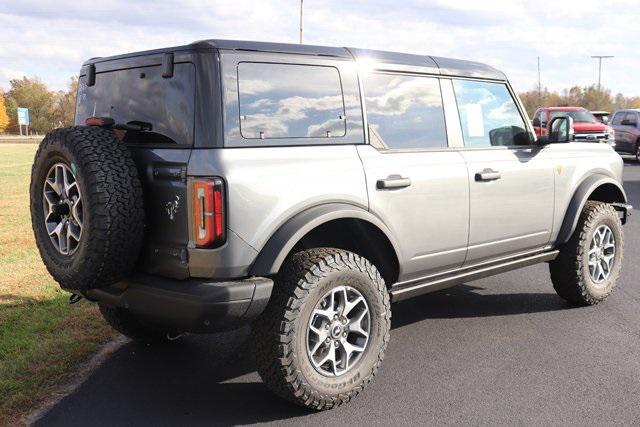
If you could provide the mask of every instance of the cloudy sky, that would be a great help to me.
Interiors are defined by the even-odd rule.
[[[640,95],[640,52],[636,47],[640,38],[640,2],[636,0],[345,0],[305,0],[305,43],[338,46],[349,46],[460,58],[485,62],[506,72],[517,90],[531,90],[537,83],[536,58],[541,58],[543,84],[553,90],[576,85],[588,85],[597,81],[597,65],[590,55],[615,55],[603,65],[603,86],[628,95]],[[122,0],[91,2],[60,0],[0,0],[0,86],[6,90],[10,79],[25,75],[38,76],[54,89],[64,88],[83,60],[92,57],[181,44],[208,38],[226,38],[297,43],[299,0],[201,0],[175,1]]]

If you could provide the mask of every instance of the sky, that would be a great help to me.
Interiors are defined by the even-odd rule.
[[[615,55],[603,63],[602,84],[613,92],[633,96],[640,96],[640,52],[636,46],[640,37],[640,2],[636,0],[372,0],[304,0],[304,42],[309,44],[358,47],[473,60],[487,63],[505,72],[518,92],[533,89],[537,86],[537,57],[540,56],[542,84],[552,90],[560,90],[575,85],[586,86],[597,82],[597,63],[590,55]],[[10,79],[37,75],[54,90],[63,89],[87,58],[185,44],[202,39],[221,38],[298,43],[300,0],[188,0],[184,1],[144,0],[85,2],[62,0],[0,0],[0,87],[7,91]]]

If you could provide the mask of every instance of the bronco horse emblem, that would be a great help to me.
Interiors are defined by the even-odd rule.
[[[167,202],[165,206],[166,211],[169,217],[169,219],[173,221],[179,207],[180,197],[179,195],[176,195],[174,201]]]

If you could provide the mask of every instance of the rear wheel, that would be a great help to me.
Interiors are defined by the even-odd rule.
[[[256,355],[258,371],[268,387],[283,398],[303,406],[319,410],[332,408],[347,402],[358,394],[374,377],[382,361],[389,338],[390,320],[389,297],[383,280],[376,268],[367,260],[356,254],[338,249],[324,248],[298,252],[287,261],[275,285],[268,307],[259,319],[254,322],[252,334]]]
[[[559,296],[572,303],[582,305],[592,305],[603,301],[612,291],[616,284],[621,268],[623,256],[623,234],[622,225],[617,213],[613,207],[606,203],[594,201],[587,201],[579,219],[575,232],[567,243],[561,246],[558,258],[550,263],[551,278],[555,289]]]
[[[640,162],[640,140],[638,141],[637,141],[635,149],[635,155],[636,161]]]

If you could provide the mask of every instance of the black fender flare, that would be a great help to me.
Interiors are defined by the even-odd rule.
[[[256,259],[249,270],[250,275],[259,276],[265,276],[277,274],[286,257],[301,238],[318,226],[336,219],[352,218],[367,221],[381,230],[391,243],[395,252],[397,259],[401,261],[399,246],[389,229],[382,221],[370,212],[357,206],[344,203],[329,203],[307,209],[293,216],[275,231],[260,251]]]
[[[567,208],[558,236],[556,240],[556,244],[562,244],[567,242],[575,230],[581,213],[590,195],[601,185],[610,184],[614,185],[620,191],[619,200],[613,200],[609,203],[614,203],[627,204],[627,197],[625,191],[618,181],[606,175],[600,174],[595,174],[589,176],[579,184]]]

